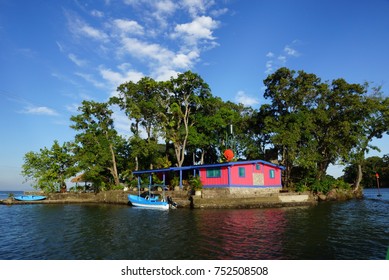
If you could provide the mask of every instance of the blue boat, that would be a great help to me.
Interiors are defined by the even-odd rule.
[[[22,195],[18,196],[15,196],[14,199],[20,201],[37,201],[46,199],[46,196],[36,195]]]
[[[132,206],[139,207],[154,209],[161,209],[165,210],[169,209],[169,204],[168,202],[164,200],[160,200],[158,195],[157,197],[156,195],[149,193],[151,194],[143,195],[134,195],[128,194],[128,199]]]

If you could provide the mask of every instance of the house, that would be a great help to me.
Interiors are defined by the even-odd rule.
[[[281,177],[281,173],[284,168],[280,166],[261,160],[254,160],[250,161],[240,161],[198,166],[195,167],[199,170],[200,178],[204,188],[208,188],[239,187],[258,187],[256,188],[265,187],[267,188],[272,187],[282,187]]]
[[[152,185],[152,174],[157,174],[162,180],[165,186],[166,175],[170,173],[178,174],[180,187],[182,187],[182,181],[185,175],[191,172],[193,176],[200,176],[200,179],[204,188],[282,188],[281,173],[284,167],[261,160],[251,160],[249,161],[240,161],[215,164],[202,165],[198,165],[151,170],[135,171],[132,173],[138,177],[138,182],[141,175],[145,174],[149,174],[149,185]]]

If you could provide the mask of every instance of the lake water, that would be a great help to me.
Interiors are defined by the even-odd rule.
[[[157,259],[164,260],[235,259],[254,259],[271,260],[275,259],[304,260],[316,259],[323,260],[337,260],[342,259],[357,260],[384,259],[389,245],[389,189],[381,189],[382,197],[377,197],[377,190],[365,190],[365,199],[342,202],[321,203],[317,206],[269,209],[221,210],[200,210],[180,209],[165,211],[138,209],[123,205],[82,205],[78,204],[58,205],[0,205],[0,260],[10,259],[91,260],[107,259],[118,260],[146,260]],[[8,198],[8,193],[0,192],[0,199]]]

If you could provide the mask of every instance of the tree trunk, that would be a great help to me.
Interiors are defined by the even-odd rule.
[[[361,164],[358,164],[357,167],[358,168],[356,182],[355,180],[354,187],[354,192],[359,190],[360,186],[360,182],[362,181],[362,168]]]
[[[109,145],[111,146],[109,146],[112,157],[112,172],[111,172],[114,178],[115,184],[117,187],[120,184],[118,174],[116,160],[115,155],[112,144]]]
[[[201,156],[200,163],[201,165],[204,164],[204,160],[206,151],[203,149],[201,149]]]
[[[139,169],[139,161],[137,155],[135,158],[135,171],[138,171]]]

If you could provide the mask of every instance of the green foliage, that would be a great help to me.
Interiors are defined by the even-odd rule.
[[[189,186],[190,186],[192,190],[196,191],[198,190],[202,190],[203,186],[199,176],[190,176],[189,181]]]
[[[170,180],[170,186],[173,187],[179,186],[180,182],[179,181],[179,177],[175,176]]]
[[[340,179],[336,179],[332,177],[327,175],[324,179],[314,181],[310,188],[311,191],[315,193],[320,193],[327,194],[330,190],[335,189],[349,190],[351,189],[351,185],[347,183]]]
[[[24,155],[24,163],[22,166],[22,175],[25,177],[26,181],[32,181],[34,189],[40,189],[46,192],[56,192],[61,190],[66,190],[66,185],[65,180],[75,175],[78,171],[74,154],[73,155],[74,147],[72,143],[65,143],[61,146],[58,141],[54,141],[54,143],[50,149],[45,147],[38,152],[29,152]]]
[[[108,103],[99,103],[92,101],[83,101],[82,106],[79,108],[80,114],[71,117],[72,124],[71,127],[79,132],[75,137],[75,142],[77,146],[75,150],[75,155],[80,169],[83,170],[85,178],[90,182],[93,182],[94,188],[109,189],[111,185],[119,185],[119,176],[117,168],[117,144],[122,142],[114,128],[112,116],[112,112],[108,107]]]
[[[345,177],[348,183],[361,176],[354,170],[364,170],[363,184],[369,186],[373,184],[371,176],[373,172],[381,172],[383,182],[389,182],[385,177],[388,161],[382,165],[364,160],[365,153],[372,148],[371,140],[389,132],[389,98],[384,98],[379,87],[369,94],[369,84],[349,84],[343,78],[324,83],[314,74],[291,70],[284,67],[271,74],[263,81],[266,88],[263,97],[269,101],[257,110],[212,96],[209,86],[198,74],[187,71],[164,82],[158,82],[146,76],[136,83],[128,82],[118,86],[118,96],[112,97],[107,104],[85,100],[79,110],[79,114],[71,117],[71,126],[77,133],[73,144],[68,143],[61,147],[56,141],[51,149],[43,148],[38,153],[30,152],[26,154],[22,172],[26,179],[34,182],[35,187],[50,191],[57,191],[64,188],[64,181],[78,172],[83,172],[85,179],[92,183],[96,191],[106,189],[121,188],[121,183],[136,184],[136,179],[132,177],[131,170],[162,168],[200,163],[217,163],[225,149],[233,149],[236,159],[256,159],[275,160],[286,168],[283,174],[284,184],[290,189],[301,191],[327,192],[334,187],[345,188],[350,186],[326,177],[328,165],[341,161],[350,164]],[[132,135],[127,140],[120,136],[114,127],[113,110],[111,106],[119,107],[128,116]],[[233,135],[227,135],[226,128],[233,124]],[[178,185],[177,178],[172,178],[171,185]]]
[[[282,165],[286,166],[285,175],[286,183],[290,184],[292,176],[292,169],[297,166],[316,171],[314,176],[318,181],[325,180],[326,171],[329,165],[340,160],[347,161],[363,157],[367,146],[374,137],[380,137],[384,132],[388,132],[389,98],[382,98],[375,90],[373,95],[367,95],[368,84],[349,84],[343,79],[337,79],[330,82],[323,82],[313,74],[308,74],[302,71],[295,72],[286,68],[281,68],[264,80],[266,88],[264,97],[271,100],[271,104],[262,106],[261,110],[265,116],[264,125],[264,133],[268,134],[272,145],[278,150]],[[321,189],[326,190],[327,185],[325,181],[322,185],[315,185],[315,189]]]
[[[377,156],[373,156],[366,159],[361,162],[363,172],[362,177],[361,185],[365,188],[377,188],[377,182],[376,173],[380,174],[379,175],[379,182],[381,187],[389,187],[389,155],[384,155],[382,158]],[[353,163],[355,164],[351,164],[344,169],[344,179],[348,184],[353,184],[357,175],[357,164]]]

